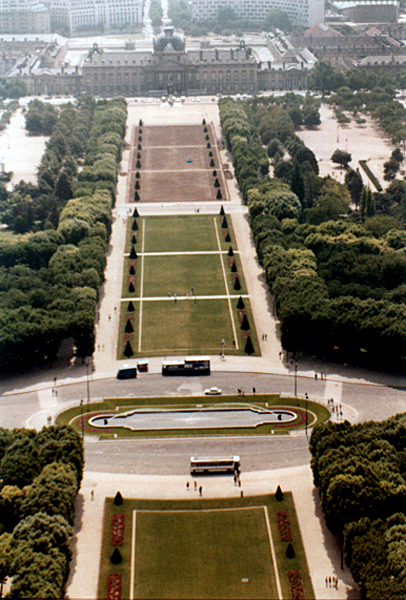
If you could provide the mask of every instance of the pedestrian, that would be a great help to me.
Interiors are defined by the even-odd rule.
[[[256,388],[254,387],[252,388],[253,394],[256,394]]]
[[[316,372],[314,376],[316,381],[317,381],[318,376]]]
[[[238,395],[241,395],[241,390],[239,387],[238,389],[237,392],[238,390]]]
[[[108,315],[108,320],[111,321],[111,315]]]
[[[241,487],[241,480],[239,475],[238,478],[238,486]]]
[[[55,389],[55,396],[58,396],[58,391],[59,390]]]
[[[53,397],[54,395],[54,390],[52,387],[51,394]]]
[[[115,314],[117,310],[116,306],[115,305],[114,310]]]
[[[91,490],[91,499],[93,502],[94,498],[94,490]]]
[[[194,489],[196,492],[197,488],[197,483],[198,482],[194,481]]]
[[[329,587],[331,587],[331,584],[332,580],[331,576],[329,576]]]
[[[186,484],[186,489],[189,490],[189,481],[187,481]]]
[[[265,341],[267,341],[267,334],[265,334]]]
[[[100,351],[100,344],[97,345],[97,350]]]
[[[237,483],[237,474],[234,474],[234,484],[236,487]]]
[[[327,575],[325,579],[326,587],[328,587],[328,577]]]
[[[307,401],[308,397],[308,395],[306,392],[305,394],[305,398]]]
[[[202,486],[200,486],[199,489],[199,496],[202,496]]]

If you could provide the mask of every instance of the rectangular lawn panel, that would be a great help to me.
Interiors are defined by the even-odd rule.
[[[140,200],[143,202],[154,202],[158,203],[169,202],[195,202],[216,201],[217,190],[214,186],[212,171],[210,170],[202,171],[195,170],[191,172],[185,170],[175,171],[141,171],[141,179]],[[215,168],[219,169],[219,163],[215,160]]]
[[[145,239],[144,252],[181,252],[204,251],[212,251],[217,250],[217,245],[214,227],[214,221],[213,216],[200,216],[181,215],[181,216],[149,217],[146,219],[145,232]]]
[[[226,293],[219,255],[206,254],[200,255],[182,254],[184,255],[166,255],[144,256],[144,297],[168,296],[169,291],[172,295],[185,296],[193,289],[195,295],[221,295]]]
[[[153,512],[136,511],[135,598],[219,598],[277,598],[277,593],[274,583],[274,573],[264,512],[263,508],[251,508],[239,510],[181,511]],[[249,582],[241,582],[242,578],[248,578]]]
[[[188,125],[183,124],[179,125],[144,125],[142,132],[142,147],[158,147],[191,146],[202,145],[206,146],[205,134],[203,125]],[[212,144],[214,139],[210,125],[207,125],[211,142]],[[137,130],[136,141],[138,138],[138,128]]]
[[[208,354],[220,352],[220,343],[223,337],[226,342],[227,348],[233,348],[233,334],[227,300],[198,300],[190,299],[179,301],[151,301],[143,303],[143,323],[141,353],[146,354],[154,354],[158,351],[167,353]]]

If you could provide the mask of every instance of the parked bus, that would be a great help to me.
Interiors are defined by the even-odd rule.
[[[167,376],[184,375],[189,376],[206,375],[210,375],[210,357],[206,356],[190,356],[182,360],[165,360],[162,364],[162,375]]]
[[[240,456],[222,457],[212,457],[191,457],[190,462],[190,468],[191,476],[200,473],[204,474],[215,473],[240,473]]]

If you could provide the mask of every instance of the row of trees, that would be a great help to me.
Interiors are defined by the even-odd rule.
[[[77,128],[72,122],[72,131],[77,133],[87,124],[86,138],[88,142],[84,168],[77,176],[73,175],[64,202],[54,193],[67,163],[76,165],[71,152],[59,162],[48,155],[38,168],[38,187],[33,186],[29,199],[37,198],[44,211],[43,216],[44,230],[29,234],[20,240],[5,240],[0,243],[0,257],[2,266],[0,270],[0,372],[4,374],[54,360],[63,338],[73,337],[78,357],[92,355],[94,348],[94,322],[99,287],[104,280],[105,256],[111,229],[111,210],[114,203],[117,178],[117,166],[120,159],[126,119],[126,103],[124,99],[114,99],[108,102],[103,101],[93,108],[89,124],[87,109],[82,120],[78,117]],[[59,120],[54,129],[59,133],[56,139],[52,135],[46,152],[56,154],[61,135]],[[56,201],[45,210],[45,194],[35,195],[47,185],[56,187],[49,193]],[[77,148],[80,138],[78,133],[70,147],[71,138],[65,136],[69,147]],[[31,187],[21,182],[18,187],[31,191]],[[53,230],[53,218],[58,228]],[[75,109],[68,107],[68,113]]]
[[[343,546],[345,560],[361,589],[362,597],[368,600],[379,598],[386,599],[406,598],[406,553],[405,549],[406,517],[404,510],[406,499],[406,454],[404,449],[406,441],[406,418],[403,413],[380,423],[369,422],[352,426],[347,422],[336,424],[330,422],[317,426],[312,433],[310,444],[314,482],[319,490],[321,504],[327,525],[334,534],[340,537]]]
[[[294,352],[303,351],[331,359],[363,364],[373,367],[400,368],[406,356],[406,308],[405,301],[406,263],[404,249],[406,241],[403,224],[393,216],[376,214],[375,197],[359,188],[359,174],[350,171],[347,179],[350,189],[329,177],[319,177],[317,161],[312,152],[297,138],[287,112],[281,107],[274,111],[258,104],[255,110],[226,98],[219,103],[223,132],[233,155],[236,176],[249,209],[249,217],[259,259],[263,266],[267,283],[273,296],[281,324],[282,342],[285,349]],[[255,121],[260,133],[264,118],[277,135],[268,143],[268,153],[273,155],[274,174],[281,179],[272,179],[266,175],[266,167],[261,172],[259,157],[252,150],[257,147]],[[342,216],[348,212],[352,194],[358,196],[361,209],[343,221]]]
[[[46,427],[40,431],[20,429],[10,430],[0,429],[0,475],[1,479],[0,502],[0,581],[12,576],[12,583],[8,598],[63,598],[71,556],[70,544],[73,534],[74,504],[79,489],[83,471],[83,447],[81,439],[71,427]]]

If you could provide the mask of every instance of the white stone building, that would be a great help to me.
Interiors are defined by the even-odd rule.
[[[50,18],[49,9],[42,3],[38,0],[0,0],[0,34],[29,34],[36,33],[45,34],[50,32]]]
[[[73,35],[95,31],[102,33],[112,31],[116,31],[132,25],[142,23],[143,9],[143,0],[52,0],[51,7],[51,21],[53,30],[60,28],[65,30],[69,35]]]
[[[219,7],[222,6],[228,6],[233,9],[239,19],[256,23],[262,23],[271,9],[277,8],[286,11],[294,25],[306,27],[311,27],[319,23],[324,22],[324,0],[220,0],[189,0],[193,20],[198,22],[216,19]]]

